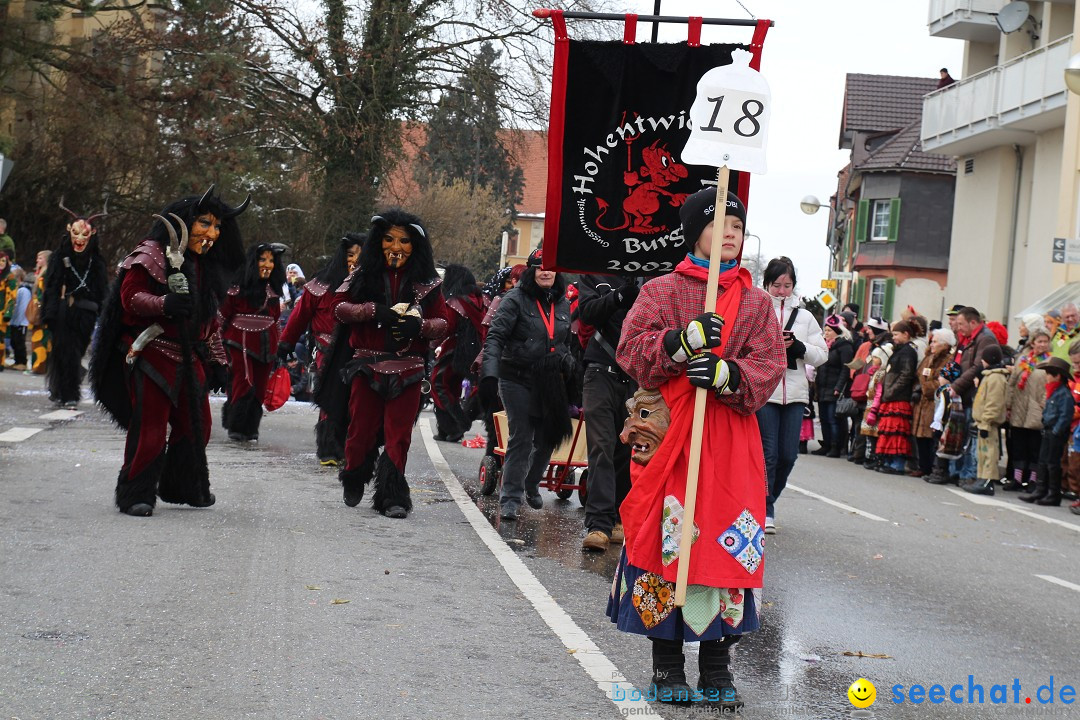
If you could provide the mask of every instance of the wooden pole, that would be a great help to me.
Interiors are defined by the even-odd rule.
[[[674,606],[681,607],[685,605],[694,523],[697,488],[700,469],[702,440],[705,412],[709,389],[697,388],[695,393],[688,472],[684,501],[683,523],[680,541]],[[718,289],[718,280],[725,223],[729,180],[729,168],[725,165],[718,169],[716,199],[705,305],[705,312],[715,312]]]

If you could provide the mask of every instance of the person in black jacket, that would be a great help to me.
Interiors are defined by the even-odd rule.
[[[502,476],[501,519],[516,520],[523,497],[534,510],[544,507],[538,484],[559,441],[571,435],[568,386],[577,376],[569,348],[571,319],[563,278],[556,272],[541,269],[541,250],[536,250],[530,255],[519,285],[504,295],[485,339],[480,389],[482,405],[492,407],[500,396],[506,411],[509,431]]]
[[[620,340],[623,319],[639,293],[639,287],[636,280],[607,275],[584,275],[579,282],[579,321],[596,328],[584,352],[584,409],[588,427],[587,439],[589,468],[585,515],[586,536],[581,549],[591,551],[605,551],[610,542],[621,543],[623,538],[617,509],[630,488],[630,448],[619,440],[619,436],[627,417],[626,403],[638,386],[617,364],[614,354]]]
[[[833,458],[846,454],[848,434],[846,420],[836,417],[835,410],[837,402],[848,388],[850,375],[846,365],[854,358],[854,349],[850,337],[850,332],[837,315],[831,315],[825,321],[823,331],[826,343],[830,347],[827,362],[818,368],[816,382],[817,386],[820,420],[822,428],[822,443],[819,450],[812,452],[813,455],[826,455]]]

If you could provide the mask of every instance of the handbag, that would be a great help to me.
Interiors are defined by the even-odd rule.
[[[847,396],[837,399],[835,410],[836,415],[847,417],[857,417],[859,414],[859,405],[855,400]]]
[[[291,395],[292,391],[292,385],[290,376],[286,367],[282,366],[275,369],[270,376],[268,381],[263,404],[268,411],[275,411],[285,404]]]

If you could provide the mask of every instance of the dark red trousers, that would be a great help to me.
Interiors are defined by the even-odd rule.
[[[345,447],[346,461],[346,471],[359,469],[368,455],[376,447],[380,430],[384,433],[384,452],[400,473],[404,473],[414,423],[416,419],[421,393],[421,384],[417,382],[406,387],[400,395],[390,400],[386,400],[372,389],[363,373],[358,373],[352,380],[349,408],[350,417]]]
[[[245,357],[246,353],[237,348],[228,345],[227,349],[230,366],[230,383],[229,401],[235,402],[246,395],[253,387],[260,402],[265,398],[268,381],[272,368],[272,364],[260,362],[249,356]]]
[[[191,435],[190,402],[186,389],[181,388],[175,407],[160,386],[143,373],[137,371],[130,374],[128,384],[133,406],[133,419],[128,431],[125,450],[125,468],[128,476],[134,478],[165,451],[168,428],[173,428],[168,438],[171,445]],[[201,413],[202,446],[206,447],[211,435],[211,416],[208,396],[204,394],[194,400]],[[193,366],[198,384],[204,387],[205,381],[201,364],[196,362]]]

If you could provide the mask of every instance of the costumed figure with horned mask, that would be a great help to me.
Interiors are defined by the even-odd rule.
[[[53,346],[47,373],[47,382],[50,398],[54,403],[70,408],[77,406],[81,396],[80,386],[85,373],[82,363],[108,289],[108,272],[100,251],[95,222],[107,216],[107,206],[102,212],[86,216],[79,215],[66,208],[61,198],[60,207],[73,218],[66,228],[68,235],[50,256],[43,295],[42,316],[52,336]]]
[[[279,340],[278,355],[283,360],[288,358],[305,332],[309,333],[314,342],[313,356],[317,373],[322,372],[338,322],[334,316],[334,308],[341,299],[335,292],[359,265],[364,236],[356,233],[347,233],[341,239],[335,252],[328,264],[311,280],[304,285],[304,291],[298,297]],[[346,423],[321,410],[315,427],[317,459],[324,466],[337,466],[344,462]]]
[[[208,395],[210,390],[224,390],[228,382],[225,353],[218,332],[218,308],[225,295],[228,279],[243,263],[242,243],[236,217],[247,207],[251,197],[235,208],[226,204],[211,186],[204,194],[179,199],[162,209],[146,238],[121,263],[107,300],[91,361],[91,385],[98,403],[127,433],[123,464],[118,477],[115,500],[121,512],[135,516],[151,516],[157,497],[165,502],[204,507],[214,504],[205,452],[212,425]]]
[[[229,358],[230,380],[228,399],[222,409],[222,424],[231,440],[242,442],[257,440],[269,377],[275,363],[279,332],[278,319],[281,313],[280,292],[286,277],[281,258],[286,246],[275,243],[259,243],[249,249],[245,260],[218,311],[222,340]]]
[[[331,417],[348,425],[345,448],[345,467],[339,472],[345,504],[351,507],[360,503],[366,484],[374,477],[373,508],[389,517],[404,518],[412,507],[405,469],[413,426],[418,413],[428,345],[447,336],[446,307],[438,288],[441,281],[435,269],[430,240],[419,218],[400,209],[390,209],[372,218],[371,228],[362,250],[360,266],[337,290],[338,301],[333,314],[343,326],[336,332],[330,355],[320,376],[315,402]],[[381,456],[377,455],[379,444],[385,444]]]

